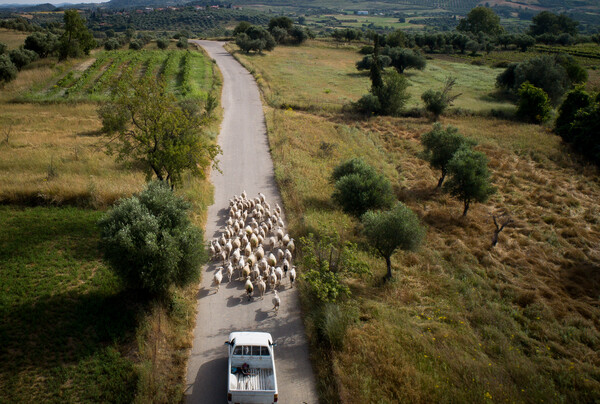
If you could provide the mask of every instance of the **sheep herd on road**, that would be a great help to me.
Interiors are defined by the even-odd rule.
[[[229,202],[229,213],[226,225],[220,236],[211,241],[209,247],[212,259],[217,260],[222,264],[216,270],[213,280],[217,293],[225,275],[230,283],[233,278],[245,282],[244,288],[250,301],[253,295],[263,299],[267,288],[274,291],[273,308],[276,312],[280,305],[280,299],[276,289],[282,287],[285,278],[289,278],[289,284],[291,288],[296,278],[296,268],[291,264],[295,248],[294,240],[284,230],[284,223],[281,216],[281,207],[277,204],[273,207],[266,201],[265,196],[260,192],[256,198],[248,198],[245,191],[239,196],[234,196]]]

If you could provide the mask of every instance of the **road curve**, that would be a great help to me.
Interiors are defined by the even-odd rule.
[[[227,352],[224,342],[231,331],[265,331],[271,333],[278,345],[275,351],[275,359],[279,392],[279,402],[285,404],[318,403],[315,381],[309,359],[308,346],[300,313],[297,290],[289,288],[288,278],[283,283],[285,289],[280,289],[281,307],[277,315],[272,309],[272,293],[268,291],[263,300],[247,301],[242,281],[223,282],[217,294],[211,286],[216,265],[212,263],[203,268],[203,276],[197,302],[197,314],[193,345],[187,368],[186,402],[215,404],[226,403]],[[251,198],[262,192],[271,204],[282,203],[274,177],[274,172],[267,139],[263,110],[257,86],[253,78],[223,47],[224,42],[204,41],[193,41],[203,47],[211,58],[215,59],[223,75],[222,105],[225,110],[218,142],[224,151],[219,163],[222,173],[212,171],[211,178],[215,189],[214,204],[209,207],[206,228],[206,240],[211,239],[219,234],[226,220],[229,199],[245,190]]]

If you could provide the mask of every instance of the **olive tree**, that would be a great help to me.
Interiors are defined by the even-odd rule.
[[[60,36],[58,47],[60,60],[64,60],[70,57],[76,57],[81,55],[82,53],[88,55],[91,49],[95,47],[96,43],[91,32],[88,29],[85,24],[85,20],[80,16],[78,11],[74,9],[69,9],[64,12],[64,33]]]
[[[149,179],[155,176],[158,180],[165,181],[172,187],[181,183],[183,173],[188,172],[196,176],[203,177],[206,170],[211,164],[216,167],[216,158],[221,150],[203,130],[209,118],[190,103],[179,103],[173,94],[169,92],[165,83],[149,76],[134,80],[130,77],[121,78],[112,90],[112,99],[100,107],[98,112],[103,124],[103,131],[108,139],[107,150],[108,154],[117,154],[117,160],[133,162],[143,167]]]
[[[464,203],[463,217],[465,217],[472,202],[484,202],[497,190],[491,185],[490,178],[490,172],[488,168],[488,158],[484,153],[474,150],[468,147],[463,147],[456,151],[448,164],[447,171],[448,169],[449,179],[443,187],[454,196],[460,199]]]
[[[331,178],[334,183],[334,191],[332,198],[345,212],[353,215],[359,217],[370,209],[375,209],[386,208],[392,205],[394,199],[391,184],[384,175],[377,173],[375,169],[359,159],[353,159],[342,163],[335,169]]]
[[[449,126],[444,130],[441,124],[435,123],[432,130],[422,135],[420,141],[424,147],[423,158],[430,163],[431,167],[441,170],[441,176],[438,181],[437,188],[441,188],[448,172],[448,165],[453,156],[460,148],[473,146],[475,142],[461,135],[456,127]]]
[[[110,266],[121,279],[127,288],[143,290],[156,295],[165,294],[172,285],[184,286],[198,279],[200,272],[200,266],[206,255],[203,245],[203,232],[191,224],[188,214],[191,205],[175,194],[165,182],[151,182],[140,194],[121,200],[98,221],[101,231],[101,243],[104,255]]]
[[[362,231],[368,242],[380,256],[384,258],[386,262],[387,270],[384,280],[388,280],[392,278],[391,263],[391,257],[398,248],[407,251],[411,251],[416,250],[421,243],[425,234],[425,230],[421,225],[417,216],[414,212],[401,202],[398,202],[391,210],[383,211],[369,211],[364,214],[361,219],[362,223]]]

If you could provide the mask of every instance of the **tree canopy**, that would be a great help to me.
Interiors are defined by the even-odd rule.
[[[109,154],[116,153],[118,161],[129,161],[142,165],[149,179],[153,176],[168,183],[173,187],[181,182],[183,173],[187,171],[197,176],[203,176],[208,166],[216,166],[216,158],[221,149],[201,130],[208,117],[200,112],[194,103],[179,103],[173,94],[168,91],[164,82],[149,76],[134,80],[130,77],[121,78],[112,90],[112,99],[99,108],[99,115],[103,124],[103,131],[109,139],[107,146]]]
[[[533,36],[537,36],[545,34],[559,35],[565,33],[574,36],[578,35],[578,28],[579,22],[572,19],[564,14],[557,15],[548,11],[543,11],[532,18],[532,23],[529,30],[529,34]]]
[[[444,186],[452,195],[460,199],[464,204],[463,216],[466,216],[471,203],[474,202],[484,202],[496,191],[490,182],[490,172],[488,168],[488,158],[484,153],[474,150],[468,147],[463,147],[455,152],[452,158],[448,163],[448,172],[450,177]]]
[[[416,250],[424,238],[425,234],[425,229],[421,226],[417,215],[405,205],[399,201],[390,211],[369,211],[364,214],[361,219],[362,223],[362,231],[368,242],[386,261],[387,269],[386,275],[384,279],[388,280],[392,278],[391,263],[391,257],[398,248],[410,251]]]
[[[69,57],[76,57],[81,55],[82,53],[88,55],[91,49],[95,47],[96,43],[91,32],[87,28],[85,24],[85,20],[80,16],[78,11],[74,9],[69,9],[64,12],[64,31],[59,40],[59,59],[63,60]]]
[[[165,182],[150,182],[144,192],[118,202],[100,221],[102,247],[107,261],[128,288],[144,290],[153,294],[165,294],[171,285],[184,286],[199,278],[201,262],[205,259],[202,230],[192,225],[187,214],[190,205],[181,198],[176,196]]]
[[[457,30],[465,32],[470,32],[477,35],[480,31],[491,36],[501,34],[504,30],[500,23],[500,18],[491,8],[483,7],[476,7],[469,12],[466,18],[462,19],[457,26]]]
[[[445,178],[448,172],[448,164],[456,152],[463,147],[469,147],[474,146],[475,142],[461,135],[456,127],[448,126],[445,130],[440,123],[435,123],[432,130],[426,133],[421,136],[421,143],[424,147],[423,158],[430,163],[431,167],[441,170],[441,176],[438,181],[437,188],[442,187]]]

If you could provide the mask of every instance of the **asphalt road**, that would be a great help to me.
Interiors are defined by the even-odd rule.
[[[203,269],[203,278],[198,295],[196,326],[194,332],[194,340],[187,371],[186,402],[191,403],[226,403],[227,348],[224,344],[231,331],[262,331],[271,333],[278,345],[275,349],[275,358],[280,404],[317,403],[315,380],[309,360],[308,346],[301,318],[297,290],[289,287],[289,279],[285,279],[280,289],[281,307],[277,314],[272,309],[272,292],[268,291],[262,301],[255,297],[251,302],[246,297],[243,282],[234,280],[229,284],[225,277],[218,293],[211,285],[217,264],[212,263]],[[245,190],[249,197],[255,197],[261,191],[273,206],[281,200],[275,181],[272,161],[270,157],[263,111],[258,88],[253,78],[223,47],[224,43],[211,41],[194,41],[202,46],[217,63],[223,75],[222,105],[225,110],[218,142],[224,151],[219,163],[222,173],[212,171],[211,178],[215,188],[214,204],[209,207],[205,236],[208,241],[220,234],[228,214],[229,199]]]

